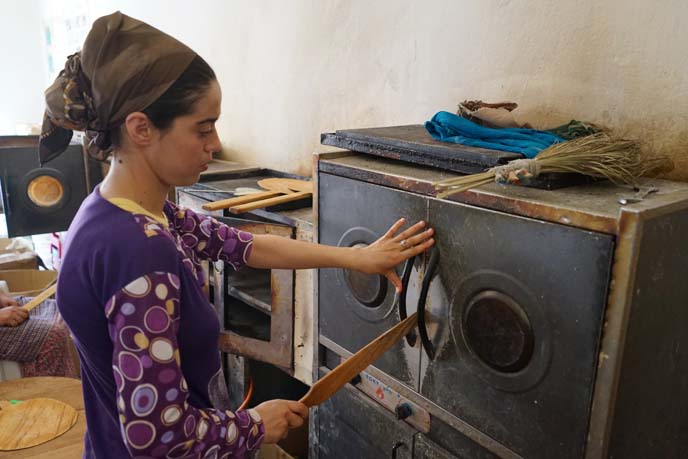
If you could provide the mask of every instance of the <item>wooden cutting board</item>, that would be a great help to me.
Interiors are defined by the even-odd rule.
[[[77,421],[78,413],[72,406],[57,400],[46,398],[33,398],[13,405],[7,401],[0,401],[0,450],[5,451],[17,450],[32,447],[49,441],[67,432]]]

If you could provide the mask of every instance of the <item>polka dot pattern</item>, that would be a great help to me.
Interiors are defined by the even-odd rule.
[[[151,356],[153,360],[158,362],[165,363],[172,361],[174,358],[174,348],[172,344],[168,339],[162,338],[155,338],[151,343],[150,348]]]
[[[158,399],[157,389],[152,384],[143,384],[135,388],[132,394],[131,401],[131,406],[134,414],[140,417],[146,416],[152,412],[156,406]]]
[[[147,310],[144,316],[144,322],[146,330],[152,333],[163,333],[170,324],[170,318],[166,309],[155,305]],[[159,287],[165,288],[164,285],[160,284]],[[156,292],[159,290],[156,286]]]
[[[168,426],[174,424],[178,422],[182,415],[182,410],[179,406],[175,405],[170,405],[163,410],[161,414],[161,418],[164,425]]]
[[[205,419],[201,419],[198,424],[198,426],[196,430],[196,436],[198,440],[203,440],[208,431],[209,425],[208,421]]]
[[[143,347],[140,345],[142,341],[140,337],[137,342],[136,336],[140,335],[145,338],[145,336],[142,329],[136,326],[125,326],[120,329],[119,336],[120,342],[124,348],[129,351],[136,352],[148,346]]]
[[[243,457],[260,445],[264,435],[263,424],[247,410],[235,413],[208,408],[200,409],[189,401],[207,398],[212,391],[200,389],[210,385],[210,380],[203,380],[200,374],[190,373],[189,385],[181,370],[182,356],[177,344],[184,326],[180,312],[190,305],[180,304],[182,283],[186,288],[202,288],[206,279],[200,260],[222,260],[237,269],[246,264],[252,244],[252,235],[229,227],[213,219],[166,204],[165,212],[170,223],[169,230],[146,216],[136,215],[135,219],[149,237],[162,236],[173,242],[180,255],[180,267],[184,280],[170,272],[152,272],[130,282],[112,297],[105,306],[114,347],[113,378],[117,393],[116,402],[122,435],[136,456],[179,458],[189,455],[211,459],[226,457]],[[203,335],[204,340],[214,342],[207,352],[218,353],[216,339]],[[186,322],[204,320],[202,310],[200,315],[189,315]]]
[[[138,298],[146,296],[150,290],[151,286],[150,281],[147,276],[143,276],[133,281],[124,288],[125,293],[133,297]]]
[[[151,445],[156,435],[156,429],[154,425],[147,421],[137,420],[128,423],[125,428],[125,433],[127,441],[134,449],[143,449]]]
[[[139,358],[135,354],[128,352],[121,352],[119,355],[119,369],[125,379],[132,381],[139,381],[143,375],[143,367]]]

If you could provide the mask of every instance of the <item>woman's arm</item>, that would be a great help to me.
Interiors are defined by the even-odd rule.
[[[263,441],[275,442],[285,435],[288,429],[299,426],[308,413],[305,405],[294,401],[274,400],[264,403],[253,409],[232,412],[193,406],[189,400],[189,391],[181,366],[177,337],[180,315],[180,280],[174,273],[152,272],[133,281],[111,297],[105,306],[108,329],[113,345],[112,365],[117,394],[117,405],[125,445],[132,456],[159,457],[186,457],[187,453],[197,457],[218,457],[228,455],[239,457],[257,449]]]
[[[296,269],[334,267],[361,271],[366,273],[385,275],[396,287],[397,291],[401,291],[401,282],[394,268],[407,259],[421,253],[431,247],[434,242],[432,229],[423,230],[426,222],[421,221],[398,234],[397,233],[405,223],[405,219],[400,219],[376,242],[366,247],[336,247],[317,244],[269,235],[254,235],[253,247],[248,259],[248,265],[257,268]]]
[[[425,222],[421,221],[398,233],[406,222],[403,218],[394,223],[385,235],[369,246],[362,248],[342,248],[311,243],[270,235],[252,235],[228,226],[207,215],[200,215],[188,209],[176,207],[173,203],[167,203],[170,223],[182,236],[183,243],[194,251],[201,259],[222,260],[238,269],[245,264],[257,268],[288,269],[301,269],[330,267],[350,269],[372,274],[385,275],[400,292],[401,282],[394,268],[407,259],[423,252],[434,244],[432,229],[424,230]]]

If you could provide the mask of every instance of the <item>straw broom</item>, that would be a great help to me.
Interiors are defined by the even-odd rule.
[[[638,177],[669,171],[673,168],[673,162],[667,157],[643,157],[638,141],[612,138],[607,132],[602,132],[560,143],[555,144],[543,150],[534,159],[519,159],[481,173],[448,179],[432,183],[438,192],[437,197],[443,198],[496,180],[501,183],[507,182],[517,184],[545,173],[576,173],[598,178],[605,178],[617,184],[628,184],[636,186]]]

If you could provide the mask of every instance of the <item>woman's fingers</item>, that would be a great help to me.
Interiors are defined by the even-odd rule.
[[[396,242],[401,242],[402,240],[406,240],[414,235],[420,231],[425,227],[426,223],[423,221],[419,221],[399,234],[392,239]]]
[[[304,418],[296,413],[292,412],[288,412],[290,413],[287,413],[287,420],[289,427],[289,429],[293,429],[301,426],[304,422]]]
[[[427,230],[406,239],[405,247],[410,249],[432,237],[434,230],[431,228]]]
[[[297,401],[289,401],[289,402],[288,406],[291,411],[297,414],[303,418],[307,418],[309,413],[309,409],[308,408],[304,403]]]
[[[393,238],[398,230],[405,224],[406,220],[405,218],[401,218],[395,222],[385,234],[383,237],[389,238]]]
[[[409,257],[418,255],[424,252],[428,249],[433,245],[435,241],[434,238],[431,238],[422,243],[416,245],[411,249],[411,253]]]
[[[387,279],[393,284],[397,293],[401,293],[403,289],[402,284],[402,282],[400,278],[394,269],[393,269],[386,274]]]

